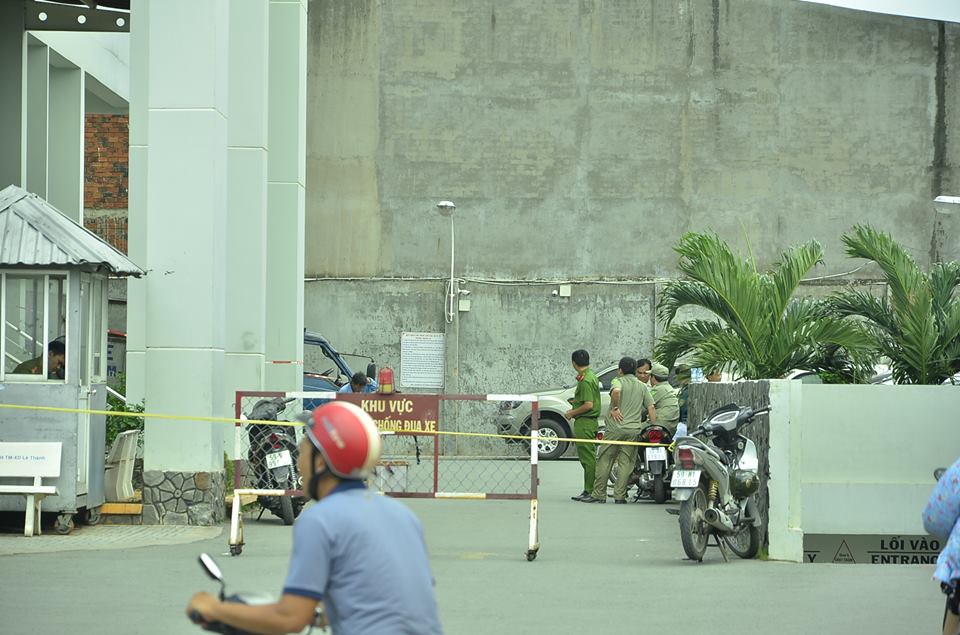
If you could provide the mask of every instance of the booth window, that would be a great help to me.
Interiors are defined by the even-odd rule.
[[[0,275],[0,323],[3,333],[0,347],[3,375],[15,381],[64,381],[66,357],[48,355],[52,342],[58,341],[63,345],[66,331],[67,307],[67,282],[65,274],[18,274],[5,273]]]

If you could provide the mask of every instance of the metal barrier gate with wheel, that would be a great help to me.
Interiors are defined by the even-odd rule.
[[[293,457],[282,457],[282,446],[275,438],[294,436],[298,441],[303,429],[296,419],[303,410],[324,401],[338,399],[355,403],[369,413],[379,427],[383,441],[382,457],[367,484],[391,497],[478,500],[530,500],[529,529],[526,556],[532,562],[539,552],[537,446],[539,426],[538,403],[536,395],[467,395],[348,393],[236,391],[235,417],[244,421],[236,424],[234,450],[234,486],[229,544],[231,555],[240,555],[244,546],[242,505],[244,496],[273,497],[303,497],[300,488],[266,489],[256,475],[262,473],[264,457],[251,451],[255,444],[263,442],[262,434],[270,435],[268,446],[275,451],[274,464],[279,465]],[[493,426],[499,404],[505,401],[531,401],[532,418],[529,436],[511,437],[481,431]],[[261,400],[277,400],[286,402],[274,429],[267,421],[252,421],[250,415]]]

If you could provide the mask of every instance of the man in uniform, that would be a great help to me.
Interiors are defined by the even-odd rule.
[[[675,435],[680,418],[680,408],[677,390],[668,382],[669,372],[667,368],[658,362],[652,363],[650,378],[651,390],[657,414],[657,420],[659,424],[670,431],[671,436]]]
[[[619,361],[618,376],[612,381],[611,406],[604,440],[617,441],[637,441],[643,426],[641,422],[641,414],[646,412],[653,423],[658,419],[649,387],[636,377],[636,361],[628,356]],[[580,500],[584,503],[606,503],[606,487],[612,467],[616,469],[616,481],[614,487],[614,504],[626,504],[626,494],[629,484],[629,479],[637,460],[638,446],[612,444],[601,446],[597,462],[596,475],[591,495]]]
[[[47,352],[48,374],[48,379],[64,379],[64,374],[65,353],[66,351],[64,341],[54,340],[49,343]],[[38,375],[42,373],[43,367],[43,355],[42,356],[23,362],[17,366],[8,374],[23,374]]]
[[[565,413],[565,419],[574,421],[574,435],[576,439],[586,439],[595,440],[598,427],[598,419],[601,409],[599,381],[596,375],[589,367],[590,361],[589,354],[586,350],[580,349],[573,352],[571,359],[573,367],[577,372],[577,385],[575,395],[571,402],[571,409]],[[578,501],[589,496],[594,485],[596,462],[596,449],[594,443],[577,443],[577,453],[584,472],[584,484],[582,493],[571,498]]]
[[[636,376],[643,383],[649,385],[649,380],[650,370],[652,362],[648,359],[644,358],[640,358],[636,360],[637,367]]]

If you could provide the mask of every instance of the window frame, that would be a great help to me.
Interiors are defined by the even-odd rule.
[[[49,269],[0,270],[0,381],[14,383],[33,383],[64,384],[69,383],[71,368],[69,361],[69,349],[65,358],[63,379],[49,379],[46,352],[50,342],[49,325],[50,317],[50,278],[62,278],[65,297],[65,336],[69,334],[71,323],[70,311],[71,299],[70,286],[71,272],[67,270]],[[43,291],[43,313],[42,342],[43,368],[39,377],[28,375],[9,373],[5,370],[7,345],[7,314],[6,316],[8,286],[7,281],[8,277],[17,278],[41,278]]]

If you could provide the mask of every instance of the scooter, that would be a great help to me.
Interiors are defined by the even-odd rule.
[[[761,539],[761,523],[755,498],[760,485],[758,473],[759,461],[755,443],[738,432],[756,417],[771,411],[769,406],[756,410],[728,403],[710,413],[700,427],[690,435],[676,439],[675,466],[671,480],[674,500],[682,501],[679,513],[679,522],[682,545],[688,559],[702,561],[710,536],[714,537],[724,559],[726,555],[723,542],[740,558],[750,559],[758,555]]]
[[[657,504],[664,504],[669,497],[669,482],[674,463],[673,458],[668,452],[666,447],[645,446],[639,451],[635,472],[638,488],[636,500],[649,497]],[[639,441],[643,442],[669,445],[674,440],[668,429],[656,424],[649,424],[641,431]]]
[[[297,471],[298,445],[292,426],[261,424],[248,425],[249,444],[248,463],[255,489],[282,490],[301,489],[301,479]],[[292,525],[306,501],[304,497],[278,496],[258,496],[258,503],[264,508],[283,520],[285,525]],[[277,421],[278,416],[293,399],[277,398],[259,400],[249,414],[247,419],[269,421]]]
[[[225,592],[225,584],[220,568],[210,555],[204,553],[199,556],[199,563],[209,577],[220,584],[219,599],[224,602],[230,602],[256,606],[273,603],[274,599],[267,596],[251,594],[234,594],[227,596]],[[192,622],[199,625],[205,630],[226,635],[255,635],[251,632],[219,622],[206,622],[198,611],[192,611],[189,616]],[[326,632],[326,621],[322,605],[318,604],[311,628],[319,627]]]

